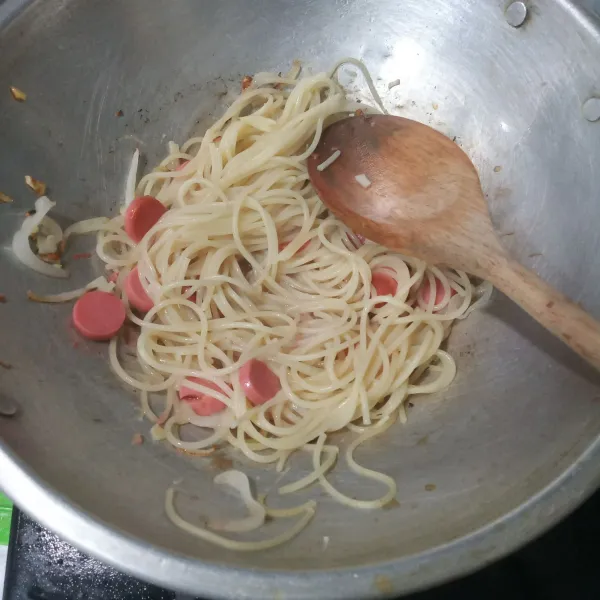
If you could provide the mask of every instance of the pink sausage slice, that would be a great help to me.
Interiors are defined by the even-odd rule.
[[[393,296],[397,293],[398,284],[397,279],[392,275],[396,273],[390,268],[383,268],[380,270],[374,271],[372,274],[371,284],[375,289],[375,296]],[[385,307],[385,303],[379,303],[374,306],[377,308]]]
[[[183,384],[179,390],[179,398],[189,404],[193,411],[200,416],[209,416],[222,411],[227,407],[224,403],[208,394],[204,394],[196,390],[191,389]],[[196,377],[189,377],[188,381],[201,385],[222,393],[223,391],[216,383]]]
[[[443,300],[445,295],[444,291],[444,287],[440,279],[434,276],[436,288],[435,296],[434,305],[440,304]],[[422,293],[422,298],[427,305],[430,301],[431,293],[431,287],[430,282],[428,278],[426,278],[423,284]],[[456,295],[456,291],[452,288],[450,288],[450,295],[452,296]]]
[[[132,307],[144,313],[149,311],[153,307],[153,303],[141,284],[139,272],[137,267],[136,267],[130,271],[125,280],[124,285],[126,295]]]
[[[281,384],[279,379],[264,362],[256,359],[251,359],[242,366],[239,372],[239,380],[245,395],[252,404],[259,405],[271,400],[281,390]]]
[[[108,340],[115,336],[125,321],[126,313],[123,303],[114,294],[96,290],[85,293],[75,304],[72,314],[75,327],[81,335],[92,340],[103,341]]]
[[[134,199],[126,210],[124,227],[126,232],[130,239],[136,243],[140,242],[146,234],[159,220],[167,211],[167,208],[158,200],[151,196],[142,196]]]
[[[189,163],[191,161],[186,160],[184,161],[182,161],[180,165],[177,167],[176,167],[175,171],[179,171],[184,169]]]

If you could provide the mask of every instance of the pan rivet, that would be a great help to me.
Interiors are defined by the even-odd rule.
[[[582,109],[583,115],[588,121],[593,122],[600,120],[600,97],[592,97],[587,100],[583,105]]]
[[[505,13],[505,18],[508,24],[516,28],[521,26],[524,22],[527,16],[527,8],[524,2],[518,1],[512,3],[506,8]]]

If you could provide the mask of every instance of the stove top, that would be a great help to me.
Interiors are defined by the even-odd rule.
[[[573,514],[551,531],[518,552],[474,574],[431,590],[407,596],[407,600],[598,600],[600,596],[600,491]],[[17,510],[15,510],[12,525],[4,593],[4,600],[195,600],[190,596],[171,592],[123,574],[79,552]]]

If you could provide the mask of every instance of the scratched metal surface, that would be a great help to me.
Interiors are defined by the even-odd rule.
[[[35,517],[91,553],[137,575],[166,586],[217,597],[310,597],[317,588],[322,598],[367,597],[408,591],[473,569],[533,537],[582,500],[599,482],[600,387],[598,377],[502,297],[455,328],[449,343],[460,373],[448,393],[415,401],[406,427],[398,426],[357,454],[360,461],[396,477],[399,506],[375,513],[356,513],[311,490],[304,494],[320,501],[316,519],[294,542],[273,551],[240,555],[209,546],[176,530],[163,515],[163,491],[178,477],[198,498],[183,508],[191,518],[232,509],[209,485],[218,463],[185,460],[159,445],[130,446],[131,435],[148,427],[136,420],[134,403],[110,375],[103,346],[81,343],[74,347],[68,307],[47,307],[23,302],[25,290],[59,291],[65,283],[44,280],[18,265],[8,250],[10,238],[35,198],[23,186],[24,173],[46,180],[63,222],[113,212],[121,201],[124,178],[133,147],[139,145],[150,165],[163,153],[167,139],[180,141],[218,115],[243,74],[266,69],[282,70],[296,57],[318,70],[349,54],[366,61],[391,112],[422,120],[456,139],[478,166],[497,230],[515,255],[600,318],[599,255],[600,123],[584,119],[583,102],[600,92],[600,33],[589,0],[585,12],[566,0],[532,1],[524,25],[514,29],[504,19],[505,2],[499,0],[311,1],[216,2],[143,0],[115,3],[92,0],[46,0],[15,16],[19,2],[4,0],[0,48],[0,189],[16,199],[14,205],[0,207],[0,282],[10,301],[0,308],[1,357],[15,367],[0,374],[0,404],[20,408],[13,418],[0,418],[0,476],[2,486]],[[362,498],[376,493],[340,466],[331,480]],[[99,265],[82,261],[73,268],[72,287],[93,277]],[[266,491],[275,476],[234,458]],[[14,84],[29,93],[26,104],[16,104],[5,89]],[[357,97],[366,96],[363,83],[346,78]],[[289,477],[306,471],[307,465],[298,461]],[[402,83],[388,91],[388,83],[398,78]]]

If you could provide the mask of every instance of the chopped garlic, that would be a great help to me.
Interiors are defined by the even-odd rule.
[[[18,101],[19,102],[25,102],[27,97],[27,96],[23,91],[18,88],[11,86],[10,89],[11,94],[14,100]]]
[[[355,180],[365,189],[371,186],[371,182],[365,174],[362,174],[355,176]]]
[[[25,175],[25,184],[40,196],[44,196],[46,191],[46,187],[47,187],[45,183],[30,176],[31,175]]]

